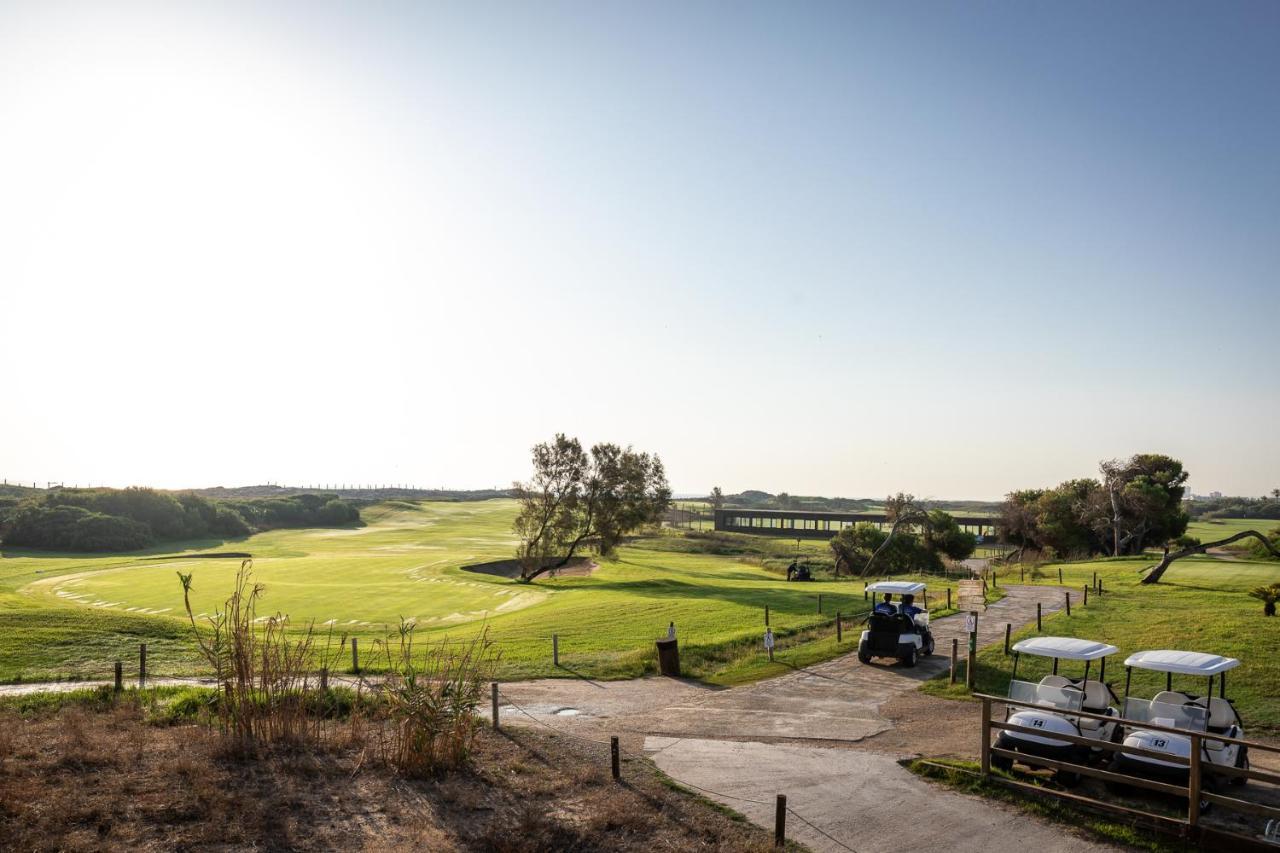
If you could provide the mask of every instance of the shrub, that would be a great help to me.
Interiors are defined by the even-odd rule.
[[[486,630],[470,641],[455,647],[444,641],[426,648],[420,656],[414,652],[413,625],[401,621],[398,648],[387,645],[390,674],[383,686],[383,704],[390,727],[388,740],[384,744],[384,753],[389,763],[407,776],[420,777],[459,767],[469,757],[474,738],[482,723],[477,711],[497,657]]]

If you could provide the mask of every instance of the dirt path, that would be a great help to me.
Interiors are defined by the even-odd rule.
[[[629,682],[539,681],[503,685],[503,720],[543,724],[595,739],[618,734],[625,749],[647,752],[663,771],[767,827],[772,827],[775,794],[784,793],[798,818],[789,822],[788,835],[820,851],[898,851],[907,837],[911,846],[980,851],[1069,851],[1109,849],[1000,805],[933,787],[898,765],[903,757],[951,752],[958,741],[976,741],[975,710],[968,705],[920,696],[914,688],[947,668],[952,637],[966,642],[964,615],[934,621],[938,653],[910,669],[878,662],[863,666],[853,653],[770,680],[724,690],[675,679],[647,678]],[[1063,606],[1063,590],[1057,587],[1013,586],[979,618],[979,645],[1002,641],[1006,622],[1016,628],[1033,620],[1038,602],[1047,614]],[[914,744],[899,737],[908,730],[918,733]],[[942,712],[936,722],[928,718],[934,707]]]

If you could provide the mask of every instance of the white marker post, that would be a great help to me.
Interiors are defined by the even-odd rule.
[[[773,661],[773,652],[775,641],[771,628],[767,628],[764,637],[764,645],[768,653],[769,660]]]

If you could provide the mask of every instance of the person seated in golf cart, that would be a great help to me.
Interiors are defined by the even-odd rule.
[[[1006,706],[1006,723],[1020,728],[1002,730],[995,744],[997,751],[992,757],[992,765],[1007,771],[1013,764],[1013,757],[999,752],[1005,751],[1070,763],[1082,764],[1106,758],[1101,747],[1091,747],[1051,736],[1057,734],[1103,742],[1111,740],[1117,732],[1119,713],[1115,708],[1116,698],[1105,682],[1105,658],[1119,651],[1116,647],[1105,643],[1066,637],[1032,637],[1013,645],[1014,661],[1008,696],[1019,704]],[[1017,678],[1019,662],[1023,654],[1052,659],[1052,671],[1037,682],[1021,681]],[[1083,678],[1073,679],[1059,674],[1060,660],[1084,662]],[[1068,770],[1058,770],[1058,780],[1065,785],[1079,782],[1079,774]],[[1105,721],[1079,715],[1077,711],[1106,716]],[[1096,678],[1089,678],[1093,661],[1100,661]],[[1033,760],[1023,762],[1037,766]]]
[[[898,612],[908,616],[914,624],[916,616],[925,612],[922,608],[914,606],[914,595],[910,594],[904,594],[898,607]]]
[[[857,656],[862,663],[869,663],[872,657],[891,657],[908,666],[914,666],[918,657],[932,654],[934,650],[934,639],[930,631],[927,612],[912,605],[913,596],[925,590],[925,584],[905,581],[880,581],[867,586],[867,592],[873,594],[882,593],[885,599],[876,605],[868,616],[866,629],[861,634]],[[893,605],[891,597],[895,594],[899,595],[910,609],[903,611]]]
[[[1217,655],[1173,650],[1149,650],[1135,653],[1125,660],[1126,672],[1124,716],[1126,720],[1187,732],[1183,734],[1160,730],[1148,730],[1136,725],[1126,727],[1123,744],[1149,752],[1167,754],[1168,760],[1145,754],[1117,752],[1110,767],[1113,771],[1184,784],[1189,772],[1192,732],[1221,735],[1228,738],[1243,739],[1244,733],[1240,718],[1232,702],[1225,695],[1226,673],[1240,664],[1238,660]],[[1246,770],[1250,767],[1246,745],[1206,737],[1200,740],[1202,761],[1216,766]],[[1149,700],[1132,697],[1129,693],[1134,669],[1165,673],[1164,688]],[[1206,692],[1203,696],[1173,690],[1174,674],[1205,678]],[[1233,775],[1228,777],[1231,785],[1244,785],[1248,777]],[[1214,696],[1214,678],[1218,680],[1218,695]]]
[[[889,616],[892,616],[898,613],[898,609],[892,602],[892,593],[884,593],[882,601],[875,605],[873,612]]]

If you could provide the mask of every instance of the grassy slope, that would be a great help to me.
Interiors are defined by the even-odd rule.
[[[1197,538],[1204,542],[1219,540],[1246,530],[1255,530],[1266,535],[1272,530],[1280,526],[1280,521],[1265,519],[1214,519],[1193,521],[1188,526],[1187,534]]]
[[[1228,676],[1228,696],[1235,700],[1250,734],[1276,734],[1280,729],[1280,619],[1263,619],[1261,603],[1244,594],[1255,586],[1280,580],[1280,564],[1199,558],[1177,561],[1157,586],[1141,586],[1139,570],[1154,563],[1151,557],[1062,564],[1066,585],[1074,587],[1072,616],[1060,612],[1046,618],[1043,633],[1109,641],[1120,648],[1120,654],[1112,658],[1107,674],[1121,695],[1124,681],[1123,657],[1142,649],[1173,648],[1221,654],[1241,659],[1241,665]],[[1000,644],[979,652],[978,690],[1004,696],[1010,674],[1012,658],[1006,658]],[[1133,694],[1148,698],[1163,685],[1163,676],[1135,671]],[[1047,662],[1026,656],[1019,665],[1019,677],[1037,679],[1049,671]],[[1100,598],[1091,594],[1088,607],[1081,607],[1082,588],[1097,570],[1107,592]],[[925,684],[926,691],[939,695],[963,696],[963,690],[937,680]],[[1057,584],[1057,566],[1048,566],[1027,582]],[[1199,679],[1174,680],[1192,692],[1203,692],[1204,682]],[[1034,625],[1013,635],[1015,640],[1035,634]]]
[[[109,676],[112,661],[121,657],[132,670],[139,642],[148,642],[150,671],[158,675],[199,671],[185,621],[176,571],[194,572],[194,609],[211,612],[230,590],[239,559],[189,559],[191,553],[233,549],[253,553],[255,578],[267,587],[260,614],[284,611],[295,625],[335,620],[335,638],[346,632],[361,638],[362,664],[375,668],[380,664],[375,642],[402,617],[417,619],[421,638],[460,640],[474,635],[486,623],[501,646],[505,678],[581,674],[604,678],[633,676],[653,668],[655,640],[672,620],[677,624],[686,672],[717,682],[733,683],[774,674],[850,650],[850,641],[837,648],[829,621],[835,610],[854,616],[865,611],[860,585],[843,580],[790,585],[759,562],[795,552],[795,543],[754,537],[756,555],[698,554],[703,545],[671,533],[628,546],[591,577],[544,578],[531,585],[461,570],[462,564],[510,557],[513,501],[499,500],[478,503],[387,503],[365,511],[365,527],[333,530],[281,530],[258,535],[235,545],[200,543],[170,559],[142,559],[156,554],[91,557],[6,551],[0,561],[0,680]],[[759,649],[766,603],[780,641],[775,663],[769,665]],[[551,634],[560,636],[562,669],[551,666]],[[821,554],[825,543],[804,542],[801,552]],[[825,616],[816,614],[816,594],[823,593]]]

